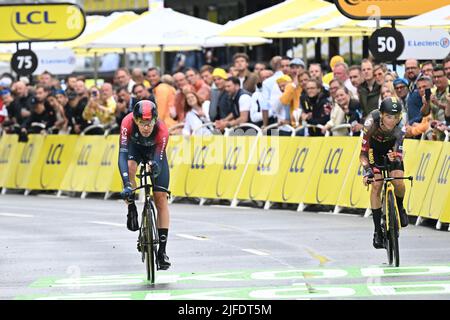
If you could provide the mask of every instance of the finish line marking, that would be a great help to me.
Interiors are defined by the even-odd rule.
[[[242,251],[254,254],[260,256],[267,256],[271,254],[268,253],[263,251],[252,249],[242,249]]]
[[[115,223],[108,222],[96,221],[88,221],[88,223],[103,225],[113,226],[117,227],[121,227],[121,228],[125,227],[125,224]]]
[[[30,218],[34,217],[34,215],[24,214],[8,213],[0,213],[0,216],[13,217],[26,218]]]

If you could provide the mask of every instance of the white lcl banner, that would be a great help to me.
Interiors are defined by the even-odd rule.
[[[412,29],[408,30],[404,29],[399,31],[403,34],[405,41],[405,48],[398,60],[404,60],[410,58],[428,60],[434,59],[439,60],[443,59],[450,53],[450,37],[448,32],[443,29]]]
[[[45,71],[49,72],[56,75],[60,75],[71,74],[74,70],[76,66],[76,57],[74,53],[71,49],[65,48],[56,48],[53,50],[34,50],[38,58],[38,66],[36,70],[33,74],[36,75],[40,74]]]

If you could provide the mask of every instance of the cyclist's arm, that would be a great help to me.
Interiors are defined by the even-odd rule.
[[[158,131],[155,138],[155,151],[153,155],[153,162],[155,162],[158,166],[160,169],[162,166],[162,162],[165,152],[165,151],[168,141],[169,136],[167,127],[164,123],[163,121],[159,120],[157,129]]]
[[[133,121],[132,117],[125,117],[122,121],[119,139],[120,139],[119,144],[119,152],[118,163],[120,174],[122,178],[123,184],[125,186],[130,183],[129,175],[128,170],[128,144],[130,141],[131,132],[132,128],[132,121]]]
[[[400,126],[399,126],[395,132],[396,141],[394,147],[393,151],[396,152],[396,161],[400,161],[399,162],[403,161],[403,143],[406,131],[406,127],[402,120],[402,122]]]
[[[360,162],[363,167],[366,168],[369,166],[369,162],[370,136],[374,126],[374,121],[371,115],[369,115],[366,119],[363,129],[363,135],[361,149],[360,158]]]

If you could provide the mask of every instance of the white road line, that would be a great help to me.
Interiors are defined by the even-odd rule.
[[[242,249],[242,251],[243,251],[257,255],[262,256],[266,256],[270,255],[269,253],[258,250],[252,249]]]
[[[24,214],[8,213],[0,213],[0,216],[14,217],[25,218],[30,218],[34,217],[34,215]]]
[[[188,239],[193,240],[203,241],[210,240],[204,237],[194,236],[183,234],[176,234],[176,236],[183,238],[184,238]]]
[[[125,224],[115,223],[108,222],[96,221],[88,221],[88,223],[90,223],[102,225],[106,225],[120,227],[125,227]]]

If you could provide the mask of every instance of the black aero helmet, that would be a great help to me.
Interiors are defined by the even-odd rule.
[[[396,115],[401,114],[402,110],[402,101],[394,97],[386,97],[381,103],[379,108],[380,112],[389,114],[394,115]]]
[[[134,105],[133,112],[133,116],[134,120],[138,123],[143,122],[150,122],[153,124],[155,124],[158,118],[157,109],[156,104],[153,102],[149,100],[142,100],[138,102]]]

